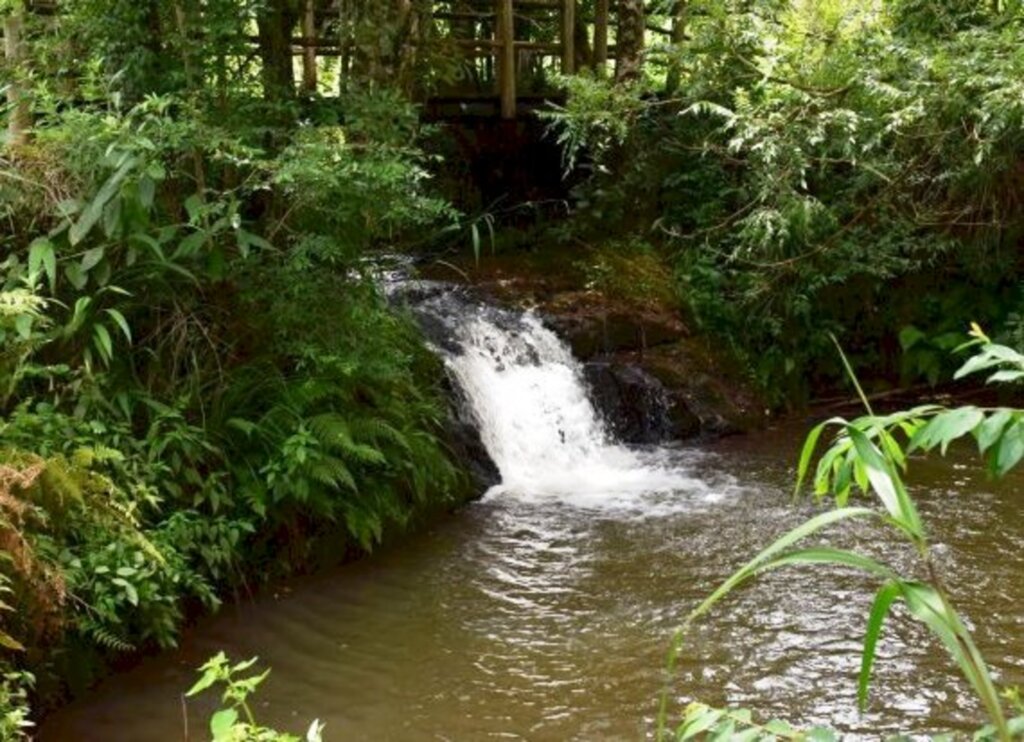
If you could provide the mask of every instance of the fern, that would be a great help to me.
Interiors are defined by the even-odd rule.
[[[81,628],[89,638],[99,646],[112,651],[123,653],[129,653],[137,651],[137,646],[127,639],[105,626],[89,621],[85,621],[81,626]]]

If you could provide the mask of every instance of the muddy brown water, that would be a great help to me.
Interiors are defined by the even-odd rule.
[[[185,739],[185,715],[192,740],[204,739],[213,697],[181,702],[203,660],[223,649],[235,660],[255,656],[274,669],[254,705],[261,722],[301,734],[314,717],[326,723],[325,740],[638,740],[651,736],[670,638],[681,617],[728,574],[814,508],[791,504],[792,467],[806,424],[797,424],[676,454],[708,488],[628,508],[582,507],[553,498],[550,502],[496,497],[463,509],[432,529],[375,556],[225,609],[186,634],[180,650],[143,662],[137,669],[116,676],[49,719],[41,729],[41,740],[167,741]],[[856,678],[866,616],[876,583],[844,569],[818,567],[780,572],[761,580],[718,607],[690,637],[671,685],[677,711],[690,699],[743,705],[765,719],[778,716],[800,725],[829,724],[851,738],[878,738],[889,732],[924,733],[975,728],[981,716],[977,704],[945,653],[920,626],[899,611],[886,623],[868,713],[856,711]],[[992,483],[972,457],[962,452],[945,461],[914,461],[912,482],[953,594],[1001,684],[1024,684],[1024,478]],[[860,525],[830,532],[835,543],[858,547],[907,570],[914,560],[893,538],[876,528]]]

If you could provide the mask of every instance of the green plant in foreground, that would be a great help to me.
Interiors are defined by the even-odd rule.
[[[780,567],[803,564],[835,564],[853,568],[876,577],[881,583],[868,617],[858,684],[859,706],[865,708],[878,639],[893,604],[902,601],[911,615],[925,625],[947,649],[982,704],[989,722],[974,738],[1007,741],[1024,735],[1024,715],[1008,720],[999,692],[969,630],[952,604],[943,577],[934,561],[926,528],[903,481],[909,453],[947,450],[953,441],[972,435],[994,474],[1004,475],[1024,458],[1024,409],[924,406],[883,416],[875,415],[840,349],[840,355],[868,413],[853,421],[835,417],[815,427],[808,436],[798,466],[797,496],[801,491],[822,434],[828,428],[838,428],[831,445],[820,459],[813,475],[815,497],[820,501],[831,493],[837,508],[812,518],[778,539],[725,581],[689,615],[674,641],[668,665],[673,668],[690,626],[736,588],[753,578]],[[799,548],[801,542],[829,526],[853,519],[876,519],[913,547],[926,578],[909,578],[889,566],[857,552],[822,546]],[[682,741],[706,733],[711,739],[825,739],[820,729],[802,735],[776,725],[754,726],[746,712],[717,710],[696,704],[689,708],[674,737]],[[991,341],[975,324],[971,333],[978,352],[957,371],[957,379],[981,371],[990,372],[989,382],[1013,383],[1024,379],[1024,355]],[[848,505],[854,489],[877,498],[882,510]],[[666,727],[668,692],[663,695],[659,718],[658,739],[669,739]]]
[[[224,707],[213,714],[210,720],[210,730],[212,742],[300,742],[300,738],[261,726],[257,723],[248,700],[270,673],[269,669],[259,674],[245,677],[239,676],[255,665],[259,658],[255,658],[232,665],[224,653],[220,652],[204,664],[200,669],[202,676],[186,695],[194,696],[216,685],[223,685],[222,703]],[[316,719],[310,725],[304,738],[306,742],[321,742],[323,724]]]

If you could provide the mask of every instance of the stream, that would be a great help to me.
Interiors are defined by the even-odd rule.
[[[206,720],[217,698],[181,699],[203,661],[222,649],[235,660],[256,656],[273,670],[254,704],[260,721],[301,735],[314,717],[326,722],[326,740],[641,740],[652,735],[671,634],[687,612],[735,569],[783,532],[816,511],[812,503],[792,503],[793,466],[810,421],[795,420],[760,434],[694,446],[626,447],[615,442],[589,398],[579,367],[564,344],[535,317],[457,299],[443,291],[421,290],[416,305],[502,478],[479,502],[371,557],[230,606],[186,633],[179,650],[144,661],[46,720],[40,740],[160,741],[206,738]],[[690,635],[670,684],[677,712],[691,699],[750,707],[759,718],[782,717],[798,725],[828,724],[855,740],[900,730],[914,734],[975,728],[980,709],[945,652],[899,609],[885,625],[868,712],[856,710],[856,684],[865,620],[877,583],[843,568],[795,568],[767,576],[720,604]],[[1024,684],[1024,523],[1019,497],[1024,478],[992,483],[968,451],[946,459],[913,461],[911,483],[954,595],[1001,684]],[[859,523],[829,532],[831,542],[865,551],[909,570],[913,557],[887,533]]]

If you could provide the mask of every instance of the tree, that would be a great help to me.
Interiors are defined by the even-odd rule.
[[[616,79],[622,82],[636,80],[642,75],[643,67],[645,32],[645,8],[643,0],[620,0],[618,8],[618,27]]]
[[[23,145],[27,140],[29,130],[31,126],[31,112],[28,98],[22,83],[25,56],[22,38],[24,26],[24,8],[21,2],[17,2],[4,20],[5,56],[9,81],[7,85],[7,97],[10,110],[8,122],[8,145],[13,146]]]
[[[259,49],[262,63],[262,79],[265,97],[268,101],[277,102],[290,100],[295,95],[295,84],[292,51],[292,32],[300,17],[299,0],[268,0],[260,8],[257,16]]]

